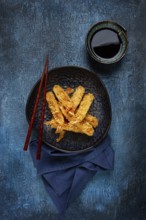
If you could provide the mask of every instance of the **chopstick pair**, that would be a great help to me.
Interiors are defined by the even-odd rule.
[[[43,82],[45,83],[44,87],[44,91],[42,103],[41,114],[40,123],[38,139],[38,146],[36,158],[38,160],[40,159],[41,153],[42,136],[43,132],[43,125],[45,112],[46,98],[46,94],[48,78],[48,57],[47,55],[45,62],[44,69],[42,74],[40,83],[37,95],[35,102],[35,103],[32,115],[29,126],[25,142],[23,150],[26,151],[27,151],[31,134],[33,127],[34,122],[36,113],[37,111],[38,103],[39,101],[42,88]]]

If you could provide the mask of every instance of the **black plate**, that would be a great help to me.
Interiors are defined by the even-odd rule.
[[[51,90],[56,83],[64,88],[70,87],[75,88],[80,85],[84,86],[86,93],[93,93],[94,97],[95,97],[89,112],[94,116],[96,116],[99,120],[99,126],[96,128],[93,136],[89,137],[83,134],[79,134],[71,132],[67,132],[62,140],[58,144],[56,141],[57,136],[54,129],[52,129],[48,126],[44,125],[43,134],[43,142],[52,147],[61,151],[70,152],[75,152],[84,151],[99,144],[103,139],[107,133],[109,129],[111,121],[111,106],[108,94],[103,82],[99,79],[97,75],[93,73],[89,70],[83,68],[72,66],[63,67],[54,69],[49,71],[49,78],[48,82],[47,91]],[[32,113],[35,100],[37,93],[40,79],[34,86],[28,98],[26,106],[26,116],[29,123]],[[41,102],[39,102],[37,113],[35,118],[34,131],[38,133],[39,125],[39,121],[41,110]],[[46,107],[45,120],[50,120],[52,116],[47,105]],[[42,92],[41,98],[43,94]]]

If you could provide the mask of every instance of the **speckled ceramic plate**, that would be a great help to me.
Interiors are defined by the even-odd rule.
[[[94,136],[90,137],[83,134],[79,134],[71,132],[67,132],[62,140],[58,144],[56,141],[57,136],[54,131],[56,131],[48,126],[44,125],[43,134],[43,142],[52,147],[61,151],[70,152],[81,152],[98,145],[103,139],[107,133],[109,129],[111,121],[111,106],[108,94],[103,82],[99,79],[97,75],[86,69],[78,67],[72,66],[67,66],[65,67],[57,68],[49,71],[49,79],[47,89],[47,91],[51,90],[55,84],[58,84],[64,88],[70,87],[75,88],[80,85],[85,86],[86,93],[90,92],[93,93],[95,98],[90,109],[90,114],[97,117],[99,120],[99,126],[95,129]],[[39,80],[34,86],[28,98],[26,106],[26,116],[29,123],[33,110],[33,108],[38,89],[39,84]],[[37,113],[35,118],[34,131],[38,133],[39,125],[39,119],[41,112],[41,102],[39,102]],[[52,116],[49,109],[47,105],[46,106],[45,120],[50,120]],[[43,94],[42,92],[41,98]]]

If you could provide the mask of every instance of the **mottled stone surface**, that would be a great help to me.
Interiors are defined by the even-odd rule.
[[[98,74],[104,82],[108,90],[111,99],[113,116],[110,132],[113,147],[115,151],[115,168],[113,172],[99,172],[83,191],[80,196],[70,207],[67,211],[64,220],[142,220],[146,219],[146,138],[146,66],[145,62],[146,58],[146,2],[143,0],[113,0],[109,1],[105,0],[47,0],[22,0],[1,0],[0,3],[0,162],[0,219],[4,220],[21,219],[47,219],[52,220],[57,213],[57,210],[45,190],[42,182],[40,178],[36,176],[36,171],[33,166],[29,153],[24,153],[22,149],[28,125],[25,116],[25,106],[28,94],[33,85],[39,79],[44,63],[45,55],[49,52],[50,68],[67,65],[77,65],[88,68]],[[95,65],[89,61],[85,46],[85,38],[88,30],[95,22],[108,19],[116,21],[123,25],[128,30],[129,46],[128,53],[121,63],[113,66],[104,67],[99,65]]]

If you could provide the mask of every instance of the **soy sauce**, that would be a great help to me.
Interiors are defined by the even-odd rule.
[[[93,36],[91,40],[91,45],[92,49],[96,55],[106,59],[109,59],[113,57],[118,53],[121,46],[121,41],[118,35],[115,31],[105,28],[107,29],[102,29],[96,32]]]

